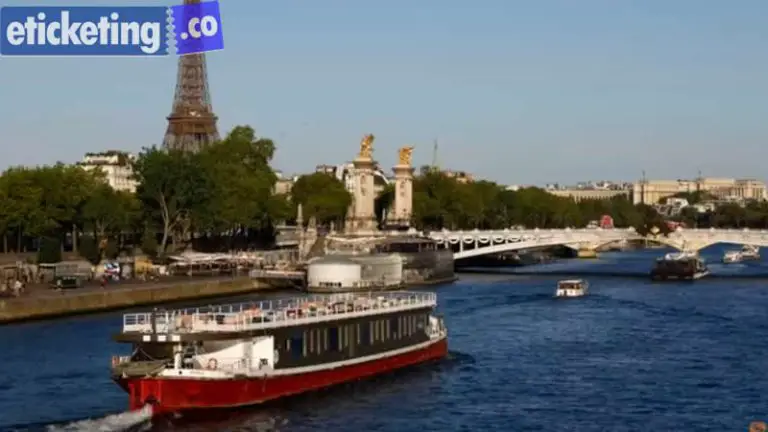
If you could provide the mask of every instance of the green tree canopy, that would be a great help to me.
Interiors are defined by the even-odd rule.
[[[200,206],[196,216],[201,226],[211,230],[236,231],[249,227],[267,227],[271,220],[270,210],[274,210],[271,198],[277,178],[270,165],[275,149],[273,141],[263,138],[256,138],[254,130],[247,126],[238,126],[222,141],[207,148],[200,155],[200,160],[205,177],[208,201],[206,206]]]
[[[340,224],[343,220],[352,201],[352,196],[341,181],[329,174],[319,172],[299,177],[292,188],[291,194],[294,205],[302,205],[305,218],[315,217],[318,223],[326,225],[332,223]]]
[[[139,183],[136,194],[143,206],[147,218],[157,222],[163,237],[158,247],[160,255],[164,253],[169,240],[173,235],[174,241],[178,237],[183,238],[190,228],[190,220],[194,211],[205,206],[210,199],[210,186],[202,167],[200,155],[175,150],[167,151],[153,147],[144,150],[134,163],[134,174]]]
[[[590,221],[599,220],[604,215],[613,216],[615,226],[624,227],[634,226],[641,231],[657,226],[661,230],[665,229],[664,219],[651,207],[634,205],[624,196],[601,200],[575,200],[554,195],[540,188],[532,187],[510,190],[489,181],[462,182],[437,171],[425,168],[414,180],[414,207],[413,222],[416,227],[424,229],[501,229],[517,226],[537,228],[585,227]]]

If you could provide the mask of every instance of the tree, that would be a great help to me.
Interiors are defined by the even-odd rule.
[[[98,171],[87,171],[77,166],[70,166],[59,163],[53,166],[40,168],[34,171],[34,178],[42,191],[41,200],[41,206],[43,213],[43,222],[38,228],[38,235],[48,237],[58,238],[60,242],[64,233],[73,233],[73,248],[77,250],[77,237],[76,233],[80,222],[78,217],[83,206],[93,192],[103,181],[103,174]]]
[[[81,217],[85,224],[85,228],[92,233],[91,241],[94,245],[88,245],[89,250],[95,248],[98,253],[94,258],[98,264],[104,256],[108,245],[125,230],[129,230],[138,216],[140,209],[140,204],[133,194],[115,190],[106,183],[98,185],[82,207]],[[93,249],[85,252],[88,256],[94,257]]]
[[[107,240],[111,235],[117,234],[122,230],[130,228],[140,209],[140,204],[134,195],[123,191],[118,191],[106,184],[100,184],[86,201],[82,209],[82,218],[93,235],[99,242]]]
[[[270,139],[256,138],[254,130],[246,126],[238,126],[221,142],[215,144],[201,152],[201,164],[205,177],[208,194],[207,206],[198,206],[197,220],[207,228],[219,231],[227,231],[233,235],[248,228],[261,229],[271,224],[270,210],[275,209],[270,206],[271,197],[277,178],[269,164],[274,154],[274,144]]]
[[[329,174],[319,172],[299,177],[293,186],[291,192],[293,204],[297,206],[301,203],[305,219],[315,217],[319,224],[327,225],[342,222],[352,202],[352,196],[341,181]]]
[[[289,196],[282,194],[275,194],[270,197],[268,205],[270,217],[273,221],[280,223],[285,223],[294,218],[296,214]]]
[[[158,254],[164,255],[169,239],[172,235],[174,243],[180,238],[185,240],[190,228],[190,216],[194,210],[205,205],[210,196],[207,179],[202,169],[199,156],[176,150],[164,151],[153,147],[143,151],[134,163],[134,172],[138,181],[137,196],[142,203],[146,216],[152,219],[159,220],[162,234],[162,239],[158,247]]]

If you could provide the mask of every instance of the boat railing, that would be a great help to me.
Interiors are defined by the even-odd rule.
[[[123,332],[162,333],[235,332],[289,326],[396,311],[436,306],[437,300],[435,293],[400,292],[379,293],[349,293],[325,295],[316,295],[294,298],[175,310],[125,314],[123,318]]]

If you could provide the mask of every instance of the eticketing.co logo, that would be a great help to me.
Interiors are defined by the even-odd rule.
[[[88,7],[44,6],[8,6],[0,8],[0,55],[5,56],[158,56],[191,54],[223,49],[223,34],[218,0],[167,7],[137,6],[115,7],[110,6]]]

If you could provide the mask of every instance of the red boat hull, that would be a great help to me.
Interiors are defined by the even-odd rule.
[[[141,409],[149,400],[154,404],[154,415],[204,409],[235,408],[262,403],[380,374],[442,358],[448,354],[447,339],[443,339],[423,348],[358,364],[292,375],[281,375],[264,378],[244,378],[220,380],[161,378],[137,378],[117,381],[130,395],[130,410]]]

